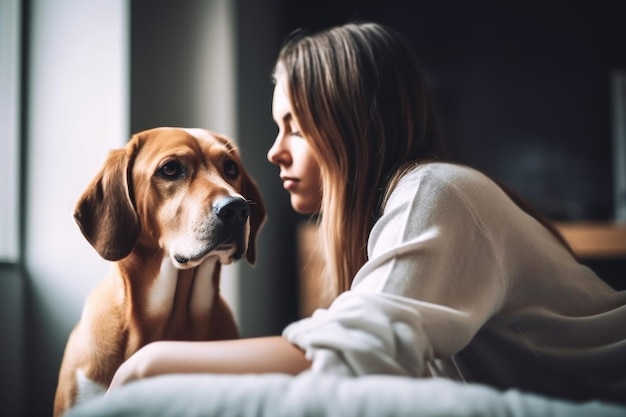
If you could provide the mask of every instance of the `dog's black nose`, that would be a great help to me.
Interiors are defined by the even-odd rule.
[[[213,205],[214,212],[222,221],[223,223],[235,225],[242,224],[247,220],[250,214],[250,208],[246,200],[239,197],[227,197],[219,200]]]

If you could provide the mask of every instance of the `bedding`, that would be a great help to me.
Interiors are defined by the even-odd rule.
[[[409,417],[436,416],[459,417],[476,416],[591,417],[595,416],[626,417],[626,406],[594,401],[579,404],[512,390],[501,392],[483,385],[462,383],[442,378],[422,379],[393,376],[365,376],[357,378],[306,372],[294,377],[281,374],[247,375],[170,375],[151,378],[128,384],[104,397],[81,404],[71,410],[65,417],[121,416],[148,417],[174,416],[187,417],[297,417],[320,416],[355,417],[379,417],[386,416]]]

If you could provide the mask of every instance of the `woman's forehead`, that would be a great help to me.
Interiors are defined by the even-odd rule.
[[[272,107],[273,118],[277,122],[281,121],[286,115],[291,113],[291,105],[288,98],[287,79],[286,75],[283,70],[282,74],[277,72],[276,79],[273,96]]]

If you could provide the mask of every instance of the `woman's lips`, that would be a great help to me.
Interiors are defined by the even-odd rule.
[[[297,185],[299,181],[298,179],[289,177],[281,177],[281,178],[283,182],[283,188],[290,191],[293,191]]]

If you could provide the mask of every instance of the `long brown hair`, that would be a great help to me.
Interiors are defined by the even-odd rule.
[[[422,74],[413,50],[399,33],[387,26],[369,22],[354,22],[310,34],[300,30],[293,33],[286,39],[281,49],[274,72],[283,71],[287,78],[288,92],[293,114],[305,138],[309,140],[320,166],[322,182],[322,200],[319,221],[321,242],[326,264],[325,275],[331,297],[349,288],[357,271],[366,261],[368,236],[384,205],[386,190],[390,190],[407,167],[430,160],[444,158],[442,142],[435,125],[435,119]]]
[[[286,72],[293,113],[302,131],[318,156],[323,184],[320,223],[320,234],[327,264],[325,274],[329,280],[331,290],[335,295],[349,288],[356,272],[365,262],[368,235],[379,213],[381,197],[395,171],[408,161],[429,158],[440,153],[439,143],[425,86],[415,58],[408,45],[394,30],[379,24],[366,22],[348,24],[308,35],[300,31],[288,38],[281,49],[277,64]]]

